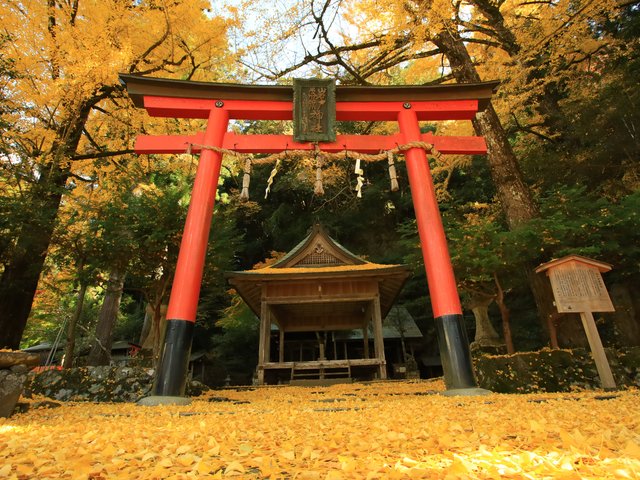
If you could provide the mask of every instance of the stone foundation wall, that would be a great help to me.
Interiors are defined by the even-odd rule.
[[[154,370],[149,368],[133,367],[97,366],[99,367],[82,367],[63,370],[49,370],[38,373],[30,373],[25,384],[25,396],[36,394],[60,401],[126,402],[136,402],[151,393],[154,377]],[[198,382],[188,382],[186,396],[194,396],[198,395],[208,388]]]
[[[0,417],[8,417],[12,414],[23,389],[29,368],[38,365],[39,361],[39,356],[24,352],[5,350],[0,350]]]
[[[596,366],[589,351],[584,349],[564,350],[555,350],[545,349],[537,352],[521,352],[511,355],[480,355],[473,358],[477,380],[480,387],[499,393],[565,392],[580,389],[594,389],[601,388]],[[617,387],[640,387],[640,346],[616,350],[605,349]]]

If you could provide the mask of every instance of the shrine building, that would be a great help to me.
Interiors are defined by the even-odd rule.
[[[260,269],[233,272],[226,274],[230,283],[260,320],[260,333],[257,378],[259,384],[315,378],[320,379],[363,377],[387,379],[387,362],[385,354],[383,323],[410,274],[408,267],[401,265],[385,265],[369,262],[355,255],[330,237],[320,225],[315,225],[309,235],[277,262]],[[353,331],[361,331],[362,349],[349,349],[346,340],[355,338]],[[315,335],[317,348],[303,348],[308,345]],[[276,341],[271,341],[273,325],[277,326]],[[373,339],[373,353],[369,350]]]

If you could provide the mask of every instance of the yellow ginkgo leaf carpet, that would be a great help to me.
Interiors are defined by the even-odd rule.
[[[67,403],[55,409],[36,408],[0,421],[0,478],[27,479],[181,479],[185,478],[310,479],[500,479],[575,479],[640,478],[640,392],[634,390],[615,392],[590,392],[470,397],[445,397],[436,393],[443,388],[441,382],[388,382],[317,387],[267,387],[248,390],[218,390],[196,399],[188,406],[143,407],[132,404]]]

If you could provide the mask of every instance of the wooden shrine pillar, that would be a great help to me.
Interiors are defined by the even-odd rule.
[[[260,329],[259,349],[258,356],[258,365],[257,367],[258,385],[264,385],[265,363],[269,363],[270,357],[270,340],[271,322],[269,305],[264,298],[261,302]]]
[[[282,363],[284,362],[284,349],[285,333],[281,325],[277,325],[279,326],[279,362]]]
[[[363,334],[363,340],[364,356],[365,360],[370,358],[369,348],[369,344],[368,327],[370,319],[370,316],[367,314],[365,318],[365,322],[362,330]]]
[[[372,302],[372,313],[373,315],[372,319],[374,335],[374,346],[375,356],[379,362],[379,378],[383,380],[387,378],[386,361],[385,357],[383,333],[382,328],[382,319],[380,301],[379,295],[376,295]]]

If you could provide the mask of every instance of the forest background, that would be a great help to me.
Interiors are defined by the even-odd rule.
[[[532,273],[537,264],[574,252],[613,264],[614,268],[605,278],[618,312],[598,316],[605,345],[640,345],[640,91],[640,7],[638,1],[590,0],[381,0],[209,3],[202,1],[43,0],[5,1],[0,4],[0,261],[0,347],[25,347],[61,336],[66,339],[65,367],[82,351],[90,364],[108,364],[113,339],[139,344],[156,356],[197,159],[190,155],[135,156],[131,148],[138,133],[189,134],[203,127],[198,121],[150,118],[131,103],[117,77],[120,72],[190,80],[242,83],[291,83],[293,77],[332,77],[340,84],[402,85],[501,80],[491,107],[470,124],[444,122],[420,126],[439,135],[483,135],[489,146],[488,156],[446,156],[430,161],[470,334],[506,344],[509,351],[535,350],[550,344],[550,327],[558,330],[551,346],[587,346],[578,318],[555,314],[545,278]],[[272,166],[253,167],[250,201],[239,200],[243,161],[225,156],[218,192],[193,349],[211,351],[223,367],[245,381],[257,359],[257,321],[225,282],[224,271],[246,269],[271,261],[297,244],[315,221],[322,223],[336,240],[371,262],[408,264],[414,272],[397,302],[408,308],[425,336],[423,352],[438,352],[404,163],[398,162],[399,191],[391,192],[385,163],[365,164],[363,199],[356,196],[357,175],[347,160],[324,169],[324,196],[314,195],[315,170],[312,160],[282,166],[266,199],[264,191]],[[291,133],[287,122],[235,122],[231,128],[247,133]],[[342,133],[387,133],[397,128],[390,123],[340,123]]]

